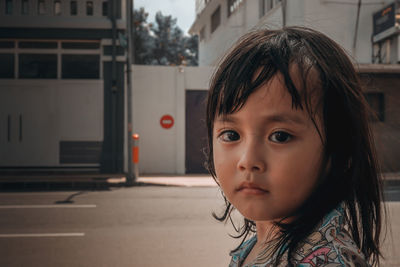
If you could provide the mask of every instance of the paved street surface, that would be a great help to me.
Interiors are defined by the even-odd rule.
[[[229,249],[233,249],[237,241],[227,236],[234,231],[212,218],[211,211],[222,211],[223,204],[218,188],[208,185],[194,187],[194,179],[191,184],[183,183],[181,187],[171,186],[142,186],[127,188],[114,188],[106,191],[54,192],[0,192],[0,266],[69,266],[97,266],[227,266],[229,261]],[[392,228],[385,243],[386,261],[380,266],[400,266],[400,256],[397,252],[400,245],[400,201],[387,202]],[[400,194],[399,187],[392,186],[390,193],[394,201]]]

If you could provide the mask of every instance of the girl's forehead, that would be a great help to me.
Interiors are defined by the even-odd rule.
[[[267,82],[263,84],[252,92],[238,109],[228,113],[219,114],[216,118],[221,121],[228,121],[227,118],[233,118],[240,114],[246,113],[247,114],[253,114],[253,117],[270,117],[275,118],[275,121],[283,120],[285,117],[293,121],[299,121],[299,119],[291,119],[289,118],[302,117],[304,121],[309,118],[307,110],[299,106],[293,105],[293,100],[291,95],[285,85],[284,79],[282,75],[276,74]]]

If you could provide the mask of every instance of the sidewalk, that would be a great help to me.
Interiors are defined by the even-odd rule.
[[[77,173],[55,174],[1,174],[0,172],[0,190],[11,186],[15,188],[20,187],[28,187],[40,185],[47,187],[52,187],[55,185],[57,187],[68,186],[66,187],[84,186],[94,188],[107,188],[115,186],[124,186],[126,181],[126,174],[81,174]],[[159,174],[149,175],[143,174],[136,181],[138,186],[145,185],[175,186],[188,187],[214,187],[218,185],[210,175],[203,174],[193,175],[172,175],[168,174],[164,175]],[[384,173],[385,184],[396,184],[400,183],[400,173]]]
[[[196,175],[174,176],[149,176],[145,175],[138,178],[137,182],[146,184],[161,185],[173,186],[194,187],[213,187],[217,186],[217,185],[213,178],[209,175]]]

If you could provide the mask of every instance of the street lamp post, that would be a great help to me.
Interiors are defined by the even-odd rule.
[[[132,159],[132,111],[133,113],[132,106],[132,73],[133,49],[132,21],[132,14],[134,6],[134,0],[126,0],[126,17],[127,25],[126,29],[127,33],[127,58],[126,62],[127,66],[126,65],[127,87],[127,125],[128,131],[127,135],[128,153],[128,174],[126,180],[126,186],[132,186],[136,182],[137,176],[135,172],[133,172]]]

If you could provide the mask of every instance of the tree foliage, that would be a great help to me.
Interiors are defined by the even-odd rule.
[[[154,65],[183,65],[194,66],[198,65],[198,38],[196,35],[192,36],[186,36],[183,32],[177,25],[177,19],[170,16],[164,16],[161,12],[157,12],[154,23],[147,23],[148,14],[142,7],[138,10],[134,10],[133,19],[134,58],[135,64]]]

